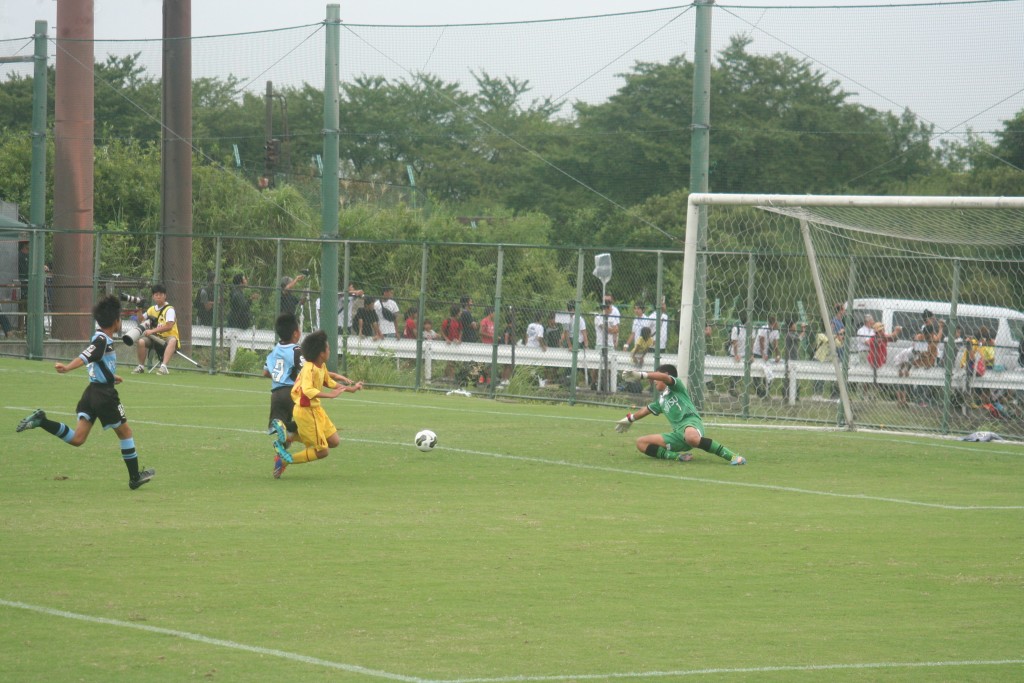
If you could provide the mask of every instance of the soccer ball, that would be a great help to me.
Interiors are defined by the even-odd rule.
[[[424,429],[420,431],[415,435],[414,442],[416,447],[423,452],[429,452],[433,450],[437,443],[437,435],[431,430]]]

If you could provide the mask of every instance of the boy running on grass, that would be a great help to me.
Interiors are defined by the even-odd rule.
[[[294,402],[291,396],[291,391],[302,364],[301,350],[297,344],[301,334],[297,320],[292,313],[283,313],[275,320],[275,331],[279,340],[266,359],[262,375],[272,380],[269,423],[269,433],[275,437],[275,449],[279,450],[278,443],[287,453],[287,447],[294,439],[296,428],[292,418]],[[278,478],[284,469],[278,465],[282,459],[278,455],[275,459],[274,477]]]
[[[78,421],[74,432],[65,424],[48,419],[44,411],[40,408],[18,423],[16,433],[39,427],[75,447],[85,443],[96,419],[99,419],[104,429],[113,429],[120,440],[121,454],[129,474],[129,486],[133,491],[148,482],[156,472],[152,469],[141,471],[132,431],[129,425],[115,385],[123,381],[116,373],[116,355],[114,349],[114,338],[121,330],[121,308],[119,300],[112,295],[100,300],[93,309],[93,316],[100,329],[94,335],[89,346],[77,357],[66,364],[58,362],[54,366],[57,373],[64,374],[84,365],[88,366],[89,382],[77,406]]]
[[[297,430],[296,440],[301,441],[306,447],[303,451],[293,454],[289,453],[279,439],[275,441],[276,456],[274,474],[278,479],[289,463],[306,463],[327,457],[330,448],[338,447],[340,440],[337,429],[320,404],[320,398],[335,398],[342,393],[362,390],[362,382],[346,385],[338,384],[334,379],[349,380],[329,371],[325,364],[330,352],[325,331],[319,330],[305,337],[301,346],[302,356],[305,360],[291,390],[291,396],[294,402],[293,417]]]
[[[630,413],[616,423],[615,430],[622,433],[629,429],[633,422],[650,414],[659,415],[664,414],[672,426],[672,432],[640,436],[636,442],[636,447],[642,453],[653,458],[687,461],[691,460],[690,449],[696,447],[725,459],[732,465],[744,465],[746,460],[722,445],[704,436],[704,425],[683,383],[677,379],[676,366],[664,363],[652,372],[629,370],[623,372],[623,377],[628,381],[637,381],[645,378],[652,381],[659,394],[656,400],[635,413]]]

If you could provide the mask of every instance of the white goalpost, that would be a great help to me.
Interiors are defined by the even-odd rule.
[[[694,193],[689,198],[684,248],[678,362],[704,412],[758,418],[832,423],[850,429],[860,426],[882,426],[949,433],[989,428],[1024,438],[1024,211],[1024,197],[845,196]],[[726,311],[716,319],[710,312]]]

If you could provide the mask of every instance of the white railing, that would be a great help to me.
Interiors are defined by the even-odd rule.
[[[848,374],[849,383],[894,385],[945,386],[945,371],[943,367],[912,368],[908,377],[900,377],[890,354],[890,361],[876,372],[864,362],[851,364]],[[489,364],[492,360],[493,347],[489,344],[467,342],[452,344],[436,340],[423,342],[424,380],[430,381],[434,362],[460,362]],[[366,337],[348,336],[345,348],[349,354],[361,356],[385,356],[414,361],[417,355],[416,340],[387,338],[379,340]],[[767,368],[776,381],[785,381],[793,388],[798,380],[835,381],[833,364],[809,360],[789,361],[787,373],[785,362],[767,362]],[[545,367],[572,368],[572,349],[550,347],[545,350],[518,345],[514,349],[514,362],[518,365]],[[232,359],[239,348],[268,352],[277,341],[271,330],[224,328],[224,342]],[[984,376],[973,379],[972,386],[981,389],[1024,390],[1024,367],[1000,371],[990,369]],[[707,355],[704,363],[705,379],[710,380],[716,377],[744,377],[746,371],[745,364],[729,356]],[[608,370],[614,377],[622,370],[636,367],[629,352],[608,349]],[[576,368],[596,371],[602,368],[601,349],[580,349]],[[192,326],[192,341],[194,346],[210,346],[210,326]],[[513,348],[507,345],[498,345],[497,362],[505,366],[513,362]],[[765,378],[763,361],[754,358],[750,366],[750,377]],[[963,369],[955,366],[953,374],[953,387],[963,388],[965,378]],[[654,370],[654,353],[648,352],[640,369]],[[662,362],[674,362],[677,356],[673,351],[661,353]],[[795,399],[795,391],[788,392]]]

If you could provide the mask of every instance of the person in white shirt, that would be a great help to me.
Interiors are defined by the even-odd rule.
[[[525,338],[525,346],[529,348],[540,348],[546,351],[547,347],[544,337],[545,328],[539,321],[539,311],[535,316],[535,320],[527,326]]]
[[[601,310],[594,315],[595,337],[595,347],[600,348],[607,346],[615,347],[617,343],[617,338],[619,330],[620,318],[614,306],[607,300]]]
[[[656,338],[655,343],[661,351],[666,351],[669,334],[669,329],[670,319],[666,311],[666,303],[663,297],[660,308],[660,321],[657,311],[652,311],[650,317],[657,322]]]
[[[870,314],[866,314],[864,318],[862,326],[857,330],[854,344],[856,363],[866,363],[870,340],[875,334],[874,329],[874,317]]]
[[[643,307],[640,303],[636,303],[633,308],[634,316],[630,334],[626,342],[623,347],[623,350],[629,350],[637,340],[641,339],[641,330],[645,328],[649,329],[653,337],[656,329],[656,321],[653,315],[647,317],[644,313]]]
[[[381,298],[377,300],[374,305],[374,309],[377,315],[378,330],[375,338],[380,339],[387,337],[392,338],[398,338],[396,323],[398,319],[400,310],[398,305],[393,298],[393,287],[387,286],[383,289]]]
[[[766,324],[758,329],[754,342],[753,357],[760,361],[761,368],[763,375],[763,384],[756,382],[755,389],[760,396],[767,398],[770,394],[770,389],[774,376],[774,372],[770,364],[771,359],[778,363],[780,359],[780,351],[778,342],[780,337],[779,327],[776,316],[770,314]]]

